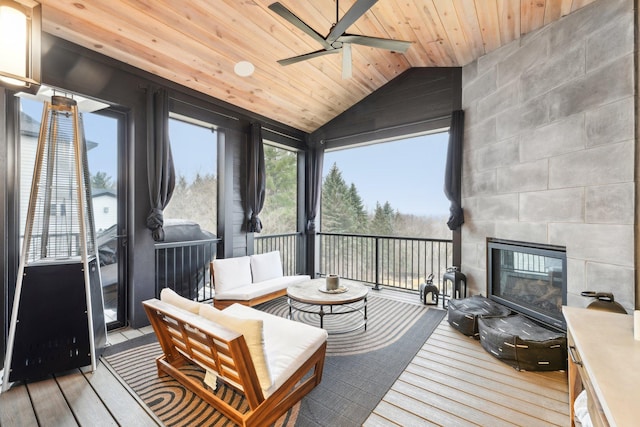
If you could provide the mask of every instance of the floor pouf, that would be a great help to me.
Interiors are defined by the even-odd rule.
[[[511,311],[506,307],[496,303],[485,297],[479,295],[475,295],[467,298],[450,300],[448,306],[448,322],[454,328],[465,335],[478,338],[478,317],[484,317],[495,316],[502,317],[510,315]]]
[[[482,318],[478,320],[481,344],[487,352],[518,370],[535,371],[548,371],[565,370],[567,361],[567,343],[565,334],[545,328],[518,314],[501,318]]]

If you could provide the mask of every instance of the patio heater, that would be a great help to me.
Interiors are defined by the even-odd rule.
[[[6,391],[13,382],[41,379],[51,374],[78,368],[95,370],[98,359],[106,342],[106,327],[104,318],[100,271],[97,252],[85,139],[76,101],[70,98],[55,95],[44,106],[35,162],[34,171],[13,305],[3,374],[2,391]]]

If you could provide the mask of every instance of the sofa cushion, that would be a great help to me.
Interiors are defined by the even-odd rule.
[[[215,289],[216,293],[220,292],[224,292],[247,285],[252,283],[252,279],[250,263],[250,258],[246,256],[232,258],[220,259],[213,260],[213,262]]]
[[[200,307],[202,304],[192,300],[186,298],[181,296],[174,291],[168,288],[161,289],[160,300],[167,303],[179,308],[190,312],[195,314],[199,314]]]
[[[239,300],[246,301],[274,292],[285,289],[294,284],[310,280],[310,276],[306,275],[297,275],[295,276],[286,276],[244,286],[235,288],[224,292],[219,292],[216,288],[215,300]]]
[[[273,385],[265,352],[265,342],[263,330],[263,319],[258,319],[251,315],[239,316],[219,310],[209,305],[202,304],[199,315],[244,336],[247,345],[262,389],[267,390]]]
[[[266,357],[269,363],[269,368],[272,376],[273,384],[271,388],[264,391],[267,396],[274,392],[302,366],[322,345],[326,342],[328,335],[326,330],[299,322],[294,321],[267,313],[239,304],[233,304],[222,312],[239,317],[249,317],[263,320]]]
[[[283,272],[282,263],[279,251],[273,251],[268,253],[253,255],[250,256],[250,261],[253,283],[260,282],[272,279],[278,278],[283,276]]]

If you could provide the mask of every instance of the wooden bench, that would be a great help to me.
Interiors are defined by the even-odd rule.
[[[282,322],[292,322],[291,328],[295,330],[291,339],[298,341],[310,332],[316,336],[314,344],[304,351],[311,356],[301,357],[299,347],[291,344],[294,359],[289,363],[293,372],[274,374],[274,389],[267,392],[262,388],[244,336],[198,315],[186,311],[160,300],[154,299],[142,302],[164,353],[156,359],[158,375],[168,374],[194,393],[213,406],[234,422],[242,426],[265,426],[273,423],[310,391],[321,382],[326,350],[326,333],[317,328],[261,312],[260,317],[265,319],[264,340],[267,348],[271,327],[266,327],[271,315],[278,328],[282,329]],[[248,412],[242,413],[215,395],[210,389],[181,371],[180,367],[188,364],[195,364],[206,370],[214,372],[221,381],[242,393],[246,398],[249,408]],[[250,308],[237,306],[232,308],[257,311]],[[299,328],[313,328],[313,330],[303,330]],[[324,340],[316,338],[324,336]]]

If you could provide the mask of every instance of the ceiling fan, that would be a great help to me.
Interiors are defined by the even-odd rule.
[[[328,35],[324,37],[304,22],[279,2],[269,5],[270,9],[317,41],[324,48],[316,51],[277,61],[281,65],[287,65],[324,55],[342,52],[342,78],[350,78],[352,73],[351,52],[351,44],[355,44],[404,53],[412,42],[359,35],[349,34],[344,32],[379,0],[357,0],[340,20],[338,0],[336,0],[336,22],[332,27]]]

